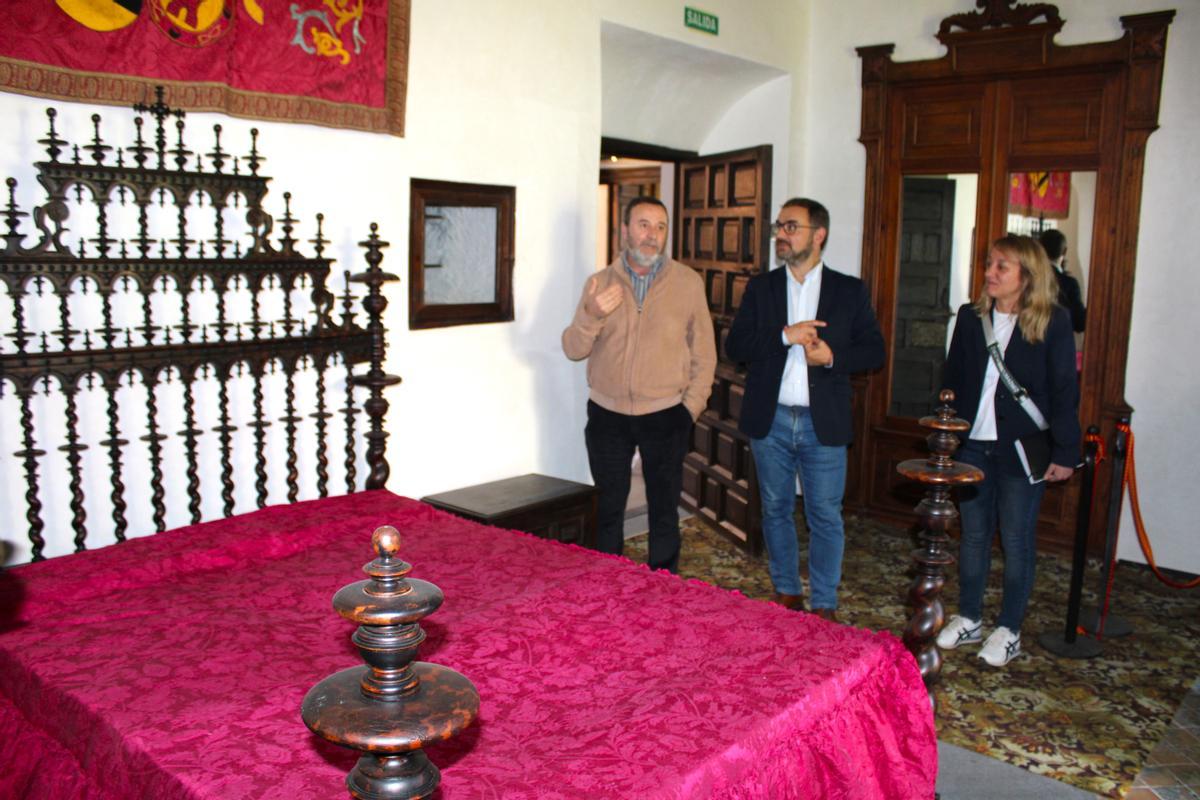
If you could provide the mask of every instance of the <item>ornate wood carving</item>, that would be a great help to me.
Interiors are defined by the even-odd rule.
[[[937,36],[939,40],[944,42],[955,26],[967,31],[979,31],[989,27],[1018,26],[1028,26],[1039,17],[1044,17],[1045,22],[1060,30],[1063,22],[1055,5],[1045,3],[1025,4],[1017,3],[1013,0],[976,0],[976,7],[984,10],[951,15],[942,20]]]
[[[224,514],[234,510],[234,435],[242,425],[252,429],[255,448],[253,470],[258,506],[267,503],[266,429],[271,425],[263,391],[263,378],[281,369],[286,394],[280,419],[286,439],[287,499],[298,499],[299,445],[295,374],[310,364],[318,373],[318,448],[319,493],[327,492],[325,370],[342,363],[347,371],[346,420],[347,491],[355,491],[352,386],[368,389],[367,488],[380,488],[387,480],[384,388],[400,381],[384,372],[383,282],[397,279],[381,270],[382,243],[373,224],[365,248],[368,268],[351,280],[365,286],[366,327],[354,323],[354,296],[345,290],[341,320],[334,317],[335,296],[327,286],[332,261],[324,256],[323,216],[318,214],[313,257],[298,253],[290,194],[285,193],[279,236],[272,236],[276,221],[262,207],[270,179],[262,174],[257,130],[252,128],[249,154],[235,157],[222,147],[220,125],[213,125],[213,146],[205,154],[188,148],[183,112],[167,108],[160,95],[156,103],[134,109],[149,116],[155,130],[147,132],[143,116],[136,117],[133,144],[115,147],[102,140],[100,115],[92,115],[92,141],[74,146],[57,133],[55,108],[47,109],[48,131],[39,141],[46,158],[34,164],[46,200],[27,213],[16,206],[16,180],[7,179],[8,203],[0,209],[0,280],[12,303],[13,330],[0,332],[0,392],[13,391],[20,400],[21,462],[33,559],[41,559],[44,546],[39,461],[46,456],[31,401],[57,387],[65,400],[63,425],[72,525],[77,550],[88,546],[84,467],[89,446],[81,437],[81,391],[98,383],[104,392],[107,438],[98,444],[107,451],[116,539],[127,535],[128,489],[121,476],[132,437],[122,437],[117,394],[123,384],[143,387],[147,415],[145,436],[155,528],[166,528],[165,448],[176,436],[183,446],[188,510],[193,523],[200,519],[199,451],[214,433]],[[214,429],[202,431],[197,420],[197,384],[200,378],[217,380]],[[32,330],[27,304],[57,299],[57,327]],[[248,371],[253,383],[253,407],[240,417],[229,385]],[[163,398],[181,384],[183,429],[165,428]],[[72,207],[89,209],[94,237],[80,239],[73,253],[63,234],[90,221],[69,219]],[[180,296],[178,322],[162,322],[152,300],[169,288]],[[132,206],[136,218],[133,234],[120,239],[112,227],[113,209]],[[215,297],[215,321],[199,322],[189,302],[204,291]],[[78,315],[74,301],[87,295],[101,299],[100,327]],[[117,320],[113,309],[120,296],[140,301],[140,322]],[[249,319],[235,322],[228,301],[232,292],[249,295]],[[226,229],[225,211],[244,211],[249,234],[237,237]],[[272,290],[283,294],[282,315],[268,320],[263,297]],[[196,239],[188,212],[209,217],[211,238]],[[309,309],[298,319],[292,295],[306,290]],[[166,220],[171,232],[156,237],[151,211]],[[26,218],[34,223],[31,240],[20,228]],[[364,375],[354,373],[359,364],[369,365]]]
[[[1054,5],[1018,5],[1009,0],[979,0],[977,12],[947,17],[937,36],[948,48],[942,58],[909,62],[892,61],[892,44],[858,48],[863,67],[861,140],[867,154],[862,267],[884,330],[894,328],[902,176],[974,172],[978,177],[972,261],[981,265],[991,242],[1007,231],[1008,176],[1011,171],[1065,169],[1096,172],[1096,201],[1089,280],[1089,320],[1081,379],[1081,421],[1098,425],[1108,438],[1119,416],[1131,412],[1123,397],[1145,146],[1157,123],[1166,36],[1174,11],[1121,17],[1126,34],[1115,41],[1061,47],[1052,40],[1064,24]],[[917,454],[920,428],[916,420],[888,415],[893,365],[889,366],[869,380],[858,430],[863,447],[853,448],[846,505],[903,520],[910,505],[894,467]],[[1078,485],[1048,490],[1040,523],[1043,544],[1066,552],[1071,546]],[[1103,538],[1103,521],[1094,519],[1090,542],[1095,552]],[[1109,464],[1096,481],[1106,503]],[[976,267],[971,294],[981,285],[982,271]],[[979,131],[975,140],[963,132]]]

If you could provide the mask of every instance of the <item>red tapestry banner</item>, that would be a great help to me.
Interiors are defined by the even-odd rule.
[[[1070,194],[1070,172],[1023,172],[1012,174],[1011,179],[1009,205],[1009,213],[1029,217],[1041,217],[1055,219],[1064,219],[1069,216]]]
[[[407,73],[410,0],[290,0],[286,3],[255,0],[0,0],[0,90],[55,98],[121,105],[153,101],[153,86],[163,85],[170,105],[190,110],[223,112],[237,117],[316,124],[403,135]]]

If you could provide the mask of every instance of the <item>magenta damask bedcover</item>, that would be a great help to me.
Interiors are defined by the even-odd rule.
[[[331,610],[330,599],[372,556],[369,538],[376,525],[393,524],[402,532],[401,556],[414,565],[412,575],[441,586],[446,604],[423,623],[428,636],[419,657],[457,669],[474,682],[482,698],[480,718],[459,738],[429,750],[442,772],[441,798],[619,798],[932,798],[937,765],[933,719],[915,662],[893,636],[845,627],[595,553],[465,521],[383,491],[277,507],[15,569],[2,599],[16,623],[0,636],[0,797],[62,800],[282,798],[345,798],[343,778],[356,756],[310,735],[299,718],[300,701],[313,683],[359,661],[348,638],[354,627]]]

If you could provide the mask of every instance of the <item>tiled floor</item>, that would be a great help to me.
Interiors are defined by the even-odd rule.
[[[1165,737],[1153,750],[1147,760],[1146,765],[1136,777],[1132,788],[1125,796],[1126,800],[1195,800],[1200,797],[1200,680],[1197,681],[1183,701]]]

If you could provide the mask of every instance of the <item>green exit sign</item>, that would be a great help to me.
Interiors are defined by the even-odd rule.
[[[699,30],[714,35],[718,35],[719,21],[716,15],[710,14],[691,7],[685,7],[685,26],[691,28]]]

